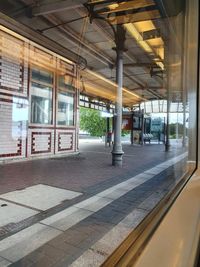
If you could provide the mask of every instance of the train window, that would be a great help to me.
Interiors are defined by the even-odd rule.
[[[0,191],[0,264],[7,266],[12,263],[17,266],[100,266],[105,261],[105,266],[116,266],[125,249],[136,241],[143,241],[140,235],[149,229],[152,221],[157,226],[196,168],[197,164],[198,92],[198,51],[199,45],[198,0],[161,0],[111,1],[106,0],[62,1],[4,0],[0,7]]]

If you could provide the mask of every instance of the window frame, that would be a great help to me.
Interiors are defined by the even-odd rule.
[[[29,101],[30,105],[29,112],[29,125],[32,126],[36,126],[40,127],[42,126],[47,127],[54,126],[54,116],[55,118],[54,111],[54,104],[55,86],[55,72],[54,70],[50,68],[48,69],[40,65],[34,64],[30,64],[29,67]],[[36,83],[42,86],[46,86],[50,88],[52,88],[52,92],[51,105],[52,106],[51,113],[51,123],[35,123],[31,121],[32,111],[31,98],[32,94],[31,93],[32,87],[32,83]],[[41,70],[48,71],[52,72],[53,77],[52,84],[40,81],[37,80],[32,78],[32,70],[35,68]]]
[[[72,128],[76,127],[76,122],[75,118],[76,110],[76,95],[77,97],[76,90],[75,86],[73,91],[65,87],[63,87],[59,86],[59,76],[61,76],[61,75],[60,71],[56,76],[56,104],[55,121],[56,127],[61,128]],[[58,124],[58,100],[59,90],[64,92],[65,93],[69,93],[73,95],[73,125],[69,125],[65,124],[66,125],[60,124]],[[72,82],[75,78],[77,77],[72,74],[68,74],[70,73],[66,72],[65,76],[70,76],[72,78]]]

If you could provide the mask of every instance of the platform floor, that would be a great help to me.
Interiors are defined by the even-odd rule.
[[[163,144],[149,144],[142,146],[132,146],[127,143],[123,144],[124,155],[122,169],[111,166],[111,148],[107,147],[99,140],[81,140],[80,145],[80,154],[71,156],[14,163],[0,166],[0,215],[2,219],[0,225],[0,266],[63,266],[99,266],[141,221],[175,184],[186,168],[185,160],[186,154],[179,144],[174,143],[169,152],[165,152]]]

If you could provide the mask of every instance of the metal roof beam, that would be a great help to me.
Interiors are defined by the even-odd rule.
[[[120,24],[133,23],[148,20],[152,20],[160,18],[160,14],[158,10],[149,10],[151,11],[147,11],[139,12],[134,14],[130,14],[114,16],[110,16],[107,20],[109,23],[114,25],[116,24]]]
[[[94,58],[98,60],[107,66],[109,66],[109,64],[114,64],[113,60],[108,55],[104,55],[97,47],[89,43],[85,40],[81,40],[79,35],[72,30],[69,26],[65,25],[61,26],[61,25],[57,27],[57,28],[63,36],[63,37],[68,38],[66,39],[77,47],[79,47],[81,44],[81,49],[88,53]],[[52,15],[44,15],[45,20],[46,19],[54,25],[55,25],[61,22],[59,20]]]
[[[95,5],[110,4],[117,1],[112,0],[89,0],[87,4],[87,5],[91,5],[91,6]]]
[[[155,64],[157,63],[152,63],[148,62],[150,63],[145,62],[147,63],[141,62],[138,62],[134,63],[128,63],[124,64],[124,67],[153,67],[151,66],[155,67],[159,67]]]
[[[155,4],[153,0],[135,0],[133,1],[127,2],[123,2],[118,4],[117,3],[115,8],[112,8],[112,5],[109,5],[103,8],[96,11],[99,14],[105,14],[116,13],[118,12],[131,10],[141,8],[152,6],[155,6]]]
[[[92,24],[95,29],[96,30],[109,41],[113,43],[113,46],[115,46],[115,44],[112,35],[108,32],[105,29],[102,25],[100,21],[96,20],[94,20]],[[132,81],[138,85],[142,87],[143,86],[142,81],[137,78],[129,77],[129,72],[126,72],[128,71],[124,69],[124,74]],[[88,13],[87,12],[86,9],[82,8],[78,8],[80,9],[76,9],[76,11],[79,15],[84,16]],[[126,52],[125,50],[124,55],[132,61],[136,60],[130,55],[129,54],[127,50]],[[112,65],[115,66],[115,64]]]
[[[147,87],[149,88],[142,87],[130,88],[128,89],[132,91],[141,90],[149,90],[147,89],[155,90],[159,90],[164,89],[162,87],[150,86]]]
[[[68,0],[64,0],[66,1],[60,1],[52,3],[39,5],[32,8],[32,15],[35,16],[44,15],[53,13],[65,10],[69,10],[81,7],[83,6],[82,3],[79,2],[81,1]],[[77,3],[78,1],[79,3]]]

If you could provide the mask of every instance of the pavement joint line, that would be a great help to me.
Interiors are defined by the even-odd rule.
[[[0,256],[0,258],[1,258],[6,261],[9,262],[11,263],[9,264],[15,263],[13,262],[10,260],[9,260],[2,256]],[[1,265],[1,260],[0,262],[0,267]]]
[[[132,228],[139,224],[144,218],[148,212],[146,210],[138,209],[140,208],[135,208],[121,221],[110,230],[102,237],[89,248],[80,256],[69,265],[69,267],[74,267],[81,266],[85,265],[90,266],[88,263],[91,257],[88,257],[89,252],[92,251],[94,257],[98,255],[100,252],[102,256],[102,257],[91,266],[96,267],[97,267],[101,265],[103,263],[107,256],[109,256],[116,248],[126,237],[133,229]],[[130,220],[130,216],[133,216],[136,215],[135,221],[137,221],[135,226],[131,225],[133,224],[128,223]],[[142,217],[137,218],[137,212],[141,213]],[[108,241],[109,239],[109,243],[108,245]]]
[[[91,151],[84,151],[84,153],[89,153],[102,154],[106,154],[110,155],[111,151],[107,152],[103,152]]]
[[[19,260],[43,245],[54,238],[63,233],[62,232],[62,231],[56,229],[52,229],[51,227],[43,225],[39,223],[37,223],[25,229],[24,229],[16,234],[12,235],[5,239],[0,242],[0,257],[4,257],[7,261],[15,262]]]
[[[51,208],[61,204],[64,200],[71,200],[82,195],[82,193],[73,191],[71,190],[60,188],[39,183],[35,185],[29,186],[21,190],[17,190],[0,195],[0,198],[18,203],[40,211],[41,212],[43,212]]]
[[[8,202],[12,204],[14,204],[18,206],[21,206],[26,208],[31,209],[38,212],[43,212],[43,210],[32,207],[21,203],[17,202],[4,198],[1,198],[0,196],[0,200]]]
[[[125,238],[125,236],[120,239],[117,235],[124,231],[126,234],[126,230],[127,232],[126,237],[132,230],[131,228],[128,232],[128,227],[132,225],[127,224],[127,219],[132,215],[134,214],[134,212],[140,211],[144,213],[143,217],[142,219],[141,217],[137,223],[138,225],[150,210],[144,208],[138,207],[135,209],[131,212],[121,221],[109,231],[89,248],[80,256],[69,265],[69,267],[76,267],[81,265],[79,264],[87,263],[89,266],[88,262],[89,262],[88,258],[92,258],[87,256],[91,253],[89,252],[92,251],[93,255],[93,257],[97,257],[100,252],[102,256],[102,257],[97,259],[99,260],[92,264],[92,266],[95,267],[99,266],[103,263],[107,256],[111,254],[116,248]],[[108,239],[113,245],[108,245]],[[127,229],[124,230],[124,225],[126,226],[127,225]],[[181,158],[182,159],[185,157]]]
[[[40,224],[51,228],[62,232],[64,233],[65,231],[62,230],[50,225],[48,225],[44,223],[43,224],[40,220],[40,222],[37,222]],[[1,266],[0,265],[0,267],[1,267]]]
[[[89,151],[84,151],[84,153],[89,153],[102,154],[109,154],[110,156],[111,152],[112,151],[107,152],[103,152]],[[134,155],[128,154],[124,154],[123,157],[134,157],[138,155],[134,154],[136,155],[132,154]]]
[[[112,151],[106,152],[102,152],[90,151],[86,151],[90,153],[94,153],[97,154],[95,153],[102,154],[109,154],[110,156],[111,152]],[[124,153],[123,157],[134,157],[138,155],[134,154],[136,155],[125,154]]]
[[[75,213],[75,215],[81,211],[85,211],[85,208],[79,208],[72,204],[72,206],[47,218],[36,223],[31,226],[20,231],[0,241],[0,257],[2,257],[6,260],[12,262],[11,257],[8,250],[13,250],[13,245],[11,241],[9,246],[6,247],[6,250],[8,257],[3,256],[5,251],[4,246],[10,242],[8,241],[13,239],[17,241],[15,245],[15,249],[18,244],[22,246],[22,250],[26,248],[25,244],[30,241],[25,242],[23,239],[27,239],[27,236],[23,237],[23,233],[31,229],[40,225],[47,228],[46,230],[50,229],[58,232],[54,233],[52,238],[45,238],[49,240],[47,241],[44,239],[40,240],[39,245],[36,241],[31,250],[29,249],[28,253],[22,252],[24,253],[21,258],[20,255],[15,255],[18,260],[24,257],[38,248],[42,246],[47,242],[59,235],[66,231],[56,227],[55,223],[60,221],[58,220],[69,220],[71,216]],[[130,186],[130,190],[124,190],[124,192],[120,194],[110,201],[107,205],[103,206],[103,208],[111,203],[115,200],[142,184],[154,177],[156,175],[150,175],[149,178],[143,179],[140,183]],[[97,206],[96,211],[87,210],[89,214],[86,214],[76,220],[74,219],[67,229],[68,229],[95,213],[102,208]],[[103,191],[101,193],[112,189],[114,191],[118,189],[120,185],[127,183],[137,178],[139,174],[125,181]],[[180,161],[185,158],[187,153],[185,153],[177,157],[164,162],[170,161],[171,165]],[[78,204],[87,201],[92,202],[95,196],[100,197],[98,193],[92,197],[82,201]],[[64,213],[68,211],[71,208],[72,212],[63,217],[61,215],[61,219],[59,219],[59,215]],[[43,223],[46,221],[48,222],[48,220],[53,221],[50,223]],[[21,254],[20,249],[17,253]],[[101,197],[102,199],[107,197]],[[167,166],[164,170],[168,168]],[[160,173],[163,171],[161,169]],[[37,235],[37,232],[34,234]],[[15,251],[16,254],[16,248]]]

